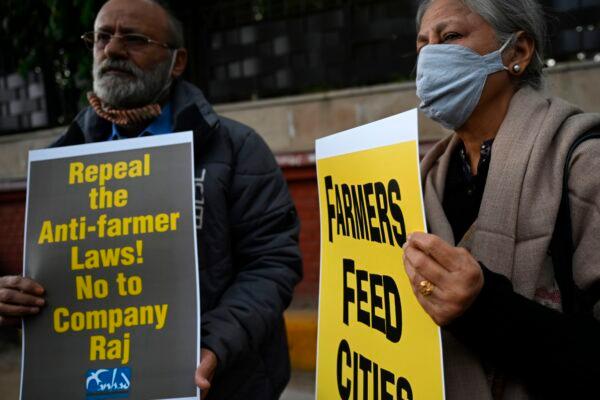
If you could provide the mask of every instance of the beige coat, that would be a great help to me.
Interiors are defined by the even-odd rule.
[[[578,108],[557,98],[548,99],[532,89],[524,88],[516,93],[493,144],[489,171],[478,218],[459,245],[468,248],[476,259],[484,263],[490,270],[504,275],[510,279],[516,292],[547,306],[560,309],[560,298],[553,276],[551,260],[547,254],[560,201],[563,168],[569,146],[580,134],[600,124],[600,114],[584,114]],[[584,289],[600,278],[600,141],[594,140],[583,143],[573,155],[569,185],[575,252],[573,262],[575,283]],[[447,400],[480,399],[492,399],[488,380],[476,355],[471,353],[448,333],[444,332],[444,360]],[[439,143],[425,156],[421,166],[423,179],[425,207],[429,230],[451,244],[455,243],[452,231],[442,207],[445,180],[451,154],[459,140],[455,134]],[[530,399],[523,387],[514,382],[507,382],[503,399]]]

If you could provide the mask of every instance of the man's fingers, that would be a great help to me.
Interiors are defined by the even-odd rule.
[[[210,350],[206,348],[201,348],[201,359],[200,364],[196,370],[195,376],[195,380],[196,384],[201,390],[201,399],[205,398],[211,386],[210,382],[213,378],[218,361],[215,353]]]
[[[31,279],[20,276],[4,276],[0,278],[0,315],[2,319],[0,325],[9,325],[20,322],[20,317],[37,314],[45,303],[44,299],[40,297],[44,291],[40,285]]]
[[[204,359],[202,359],[199,366],[196,370],[195,376],[196,384],[202,389],[206,389],[210,388],[210,382],[209,377],[210,379],[211,369],[209,363]]]
[[[16,275],[8,276],[0,277],[0,287],[16,289],[21,291],[35,295],[42,295],[44,292],[44,288],[39,284],[33,280],[29,278]]]
[[[200,389],[205,390],[209,389],[211,385],[209,381],[204,377],[199,370],[196,371],[195,380],[196,384]]]
[[[195,377],[195,381],[196,385],[200,388],[201,392],[201,399],[205,399],[211,386],[210,381],[204,376],[200,366],[196,371]]]
[[[415,232],[408,236],[407,242],[409,246],[415,246],[426,254],[433,258],[436,262],[444,268],[450,271],[453,271],[454,262],[456,257],[455,250],[456,248],[450,245],[437,236],[421,232]]]
[[[18,317],[37,314],[40,310],[39,307],[32,307],[0,303],[0,315],[10,317]]]
[[[14,289],[0,288],[0,304],[7,304],[27,306],[41,307],[45,304],[45,300],[43,298],[20,292]]]
[[[12,317],[0,316],[0,327],[15,326],[19,326],[23,320],[19,317]]]

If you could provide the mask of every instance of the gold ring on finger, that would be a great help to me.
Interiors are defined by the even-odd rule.
[[[426,297],[430,295],[433,292],[434,286],[430,281],[426,280],[422,280],[419,284],[419,291],[422,295]]]

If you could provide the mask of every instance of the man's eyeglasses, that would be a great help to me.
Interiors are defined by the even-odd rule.
[[[154,44],[169,49],[174,49],[175,47],[168,44],[153,40],[142,34],[133,33],[123,34],[113,34],[101,31],[93,31],[91,32],[87,32],[81,36],[81,37],[90,50],[103,50],[113,38],[119,39],[125,48],[132,51],[142,50],[151,44]]]

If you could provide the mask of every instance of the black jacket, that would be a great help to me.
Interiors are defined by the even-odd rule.
[[[200,273],[201,319],[201,344],[216,353],[220,362],[209,393],[210,399],[274,399],[279,397],[289,379],[290,369],[286,335],[282,314],[290,302],[295,284],[300,280],[302,273],[301,260],[298,245],[299,222],[283,176],[266,144],[251,128],[216,114],[199,89],[184,81],[177,81],[172,90],[171,101],[173,113],[174,132],[193,130],[196,187],[198,252]],[[111,133],[111,124],[88,107],[80,112],[66,132],[53,146],[63,146],[107,140]],[[191,380],[195,371],[189,371]]]

